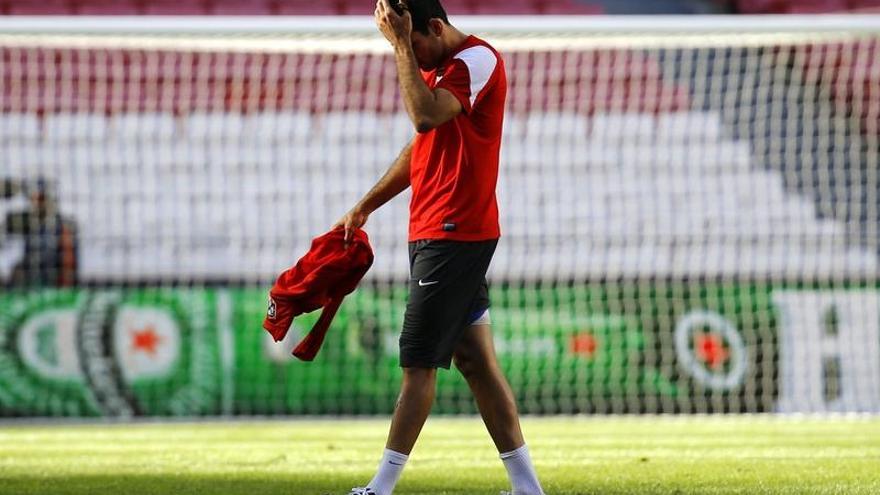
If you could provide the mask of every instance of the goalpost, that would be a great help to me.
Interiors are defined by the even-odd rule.
[[[880,236],[880,16],[865,16],[452,18],[453,23],[492,42],[505,56],[509,82],[499,193],[503,237],[490,271],[497,352],[525,413],[880,412]],[[0,19],[0,282],[8,288],[0,293],[0,416],[372,414],[390,411],[397,388],[397,342],[405,303],[407,194],[374,213],[366,227],[377,255],[374,267],[340,311],[322,353],[310,365],[291,360],[292,341],[274,345],[260,328],[272,277],[295,260],[378,179],[414,131],[403,112],[390,50],[368,18],[11,18]],[[452,372],[440,378],[436,410],[447,413],[475,412],[464,382]],[[298,330],[310,328],[317,314],[295,321]]]

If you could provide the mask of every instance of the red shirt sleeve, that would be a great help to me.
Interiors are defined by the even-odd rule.
[[[441,88],[446,90],[453,94],[460,102],[464,113],[469,113],[472,107],[471,100],[471,81],[469,71],[467,65],[461,59],[455,59],[448,65],[444,74],[435,86],[435,90]]]

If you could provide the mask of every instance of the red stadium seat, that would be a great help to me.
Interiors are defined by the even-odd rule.
[[[77,14],[84,15],[138,15],[143,13],[142,5],[135,0],[77,0],[74,10]]]
[[[9,6],[9,14],[14,15],[70,15],[74,13],[73,6],[69,0],[52,0],[30,1],[18,0],[20,1],[12,2]]]
[[[487,1],[478,2],[475,8],[474,13],[481,15],[490,15],[494,14],[507,15],[532,15],[540,13],[538,7],[534,0],[485,0]]]
[[[786,0],[738,0],[736,4],[738,12],[744,14],[760,14],[781,13],[786,12],[789,2]]]
[[[0,13],[20,15],[204,15],[371,15],[375,7],[374,0],[329,0],[322,2],[311,0],[0,0]],[[443,4],[450,15],[477,15],[599,14],[603,13],[602,7],[574,0],[484,0],[476,2],[472,0],[444,0]],[[826,4],[847,4],[848,8],[868,8],[880,4],[880,0],[806,0],[807,5],[789,0],[739,0],[741,10],[745,12],[784,12],[791,8],[799,12],[823,11]]]
[[[207,6],[204,0],[149,0],[146,4],[145,13],[148,15],[203,15],[207,13]]]
[[[849,0],[849,7],[851,11],[858,13],[880,13],[880,0]]]
[[[208,7],[208,13],[215,15],[271,15],[273,12],[271,1],[267,0],[212,0]]]
[[[348,0],[341,3],[342,13],[346,15],[373,15],[376,5],[374,1],[364,0]]]
[[[876,0],[738,0],[737,5],[738,12],[745,14],[764,14],[785,13],[804,14],[838,12],[857,9],[866,4],[880,5],[880,1]]]
[[[443,0],[443,5],[448,14],[453,15],[466,15],[475,13],[475,6],[473,1],[467,0]]]
[[[540,3],[539,8],[541,14],[550,15],[599,15],[604,14],[603,6],[584,3],[577,0],[546,0]]]
[[[334,1],[321,2],[312,0],[276,0],[274,9],[276,14],[283,15],[339,15],[343,10],[340,4]]]
[[[849,7],[846,0],[800,0],[791,2],[790,3],[787,10],[788,13],[806,14],[835,12],[847,10]]]

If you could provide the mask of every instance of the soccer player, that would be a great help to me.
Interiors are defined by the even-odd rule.
[[[345,227],[347,239],[353,229],[363,226],[371,213],[411,185],[412,189],[409,230],[410,276],[409,297],[399,344],[403,378],[385,449],[378,471],[366,487],[353,489],[350,495],[391,495],[429,413],[434,399],[437,367],[448,369],[452,361],[467,380],[483,419],[510,477],[514,495],[543,495],[521,431],[515,402],[510,388],[497,363],[490,326],[488,289],[485,276],[500,235],[495,193],[506,91],[506,78],[503,59],[487,42],[453,28],[439,0],[379,0],[375,12],[376,25],[393,47],[404,106],[417,132],[381,180],[335,225]]]

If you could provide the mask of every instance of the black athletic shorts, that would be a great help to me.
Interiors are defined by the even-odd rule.
[[[449,368],[454,350],[465,329],[489,308],[488,286],[485,276],[497,244],[496,240],[469,242],[439,240],[418,241],[409,243],[410,267],[409,296],[400,341],[400,367],[437,368]]]

